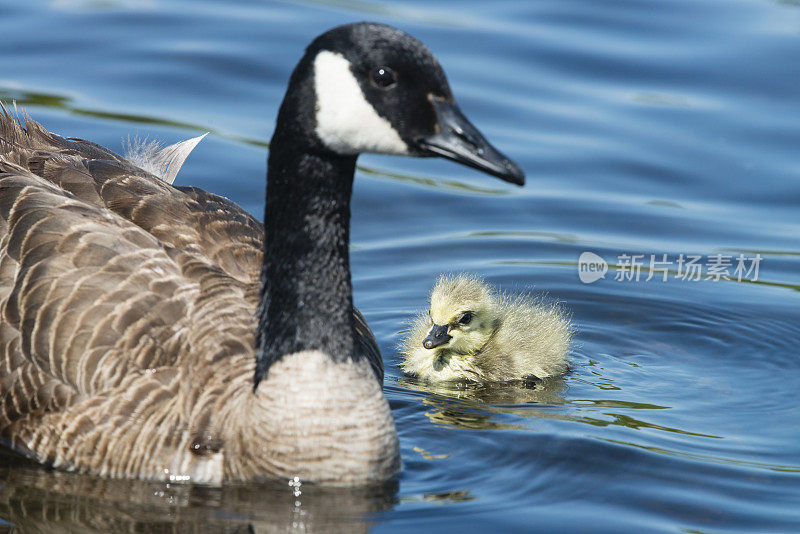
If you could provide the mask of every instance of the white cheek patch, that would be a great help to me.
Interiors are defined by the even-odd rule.
[[[398,133],[385,118],[381,117],[366,99],[350,68],[350,63],[341,55],[328,51],[321,51],[314,60],[315,87],[317,100],[316,109],[316,134],[326,146],[337,153],[350,155],[366,152],[402,155],[408,153],[408,148]]]

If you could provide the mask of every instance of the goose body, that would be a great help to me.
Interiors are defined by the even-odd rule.
[[[513,297],[500,293],[480,279],[470,275],[441,276],[431,292],[429,312],[420,315],[413,324],[401,347],[403,358],[401,366],[404,371],[430,381],[462,380],[483,381],[503,381],[542,378],[564,374],[568,369],[567,357],[572,331],[569,319],[559,306],[545,303],[527,295]]]
[[[383,365],[375,339],[353,304],[348,252],[350,196],[357,154],[368,151],[417,156],[443,156],[520,184],[523,172],[489,145],[459,112],[437,60],[418,40],[385,25],[362,23],[333,28],[313,41],[293,72],[278,117],[270,148],[264,226],[228,199],[193,187],[175,187],[117,154],[91,142],[57,136],[28,118],[23,125],[3,109],[0,131],[0,440],[14,450],[54,467],[114,477],[210,482],[294,477],[327,484],[360,484],[389,479],[399,468],[398,440],[392,416],[381,388]],[[169,169],[172,158],[157,164]]]

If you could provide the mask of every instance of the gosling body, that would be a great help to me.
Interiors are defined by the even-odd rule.
[[[563,375],[568,369],[568,351],[573,330],[568,316],[560,306],[528,295],[512,296],[499,292],[477,277],[462,274],[440,277],[431,292],[429,311],[418,316],[401,346],[403,357],[401,367],[405,372],[430,381],[464,380],[479,381],[509,381]]]

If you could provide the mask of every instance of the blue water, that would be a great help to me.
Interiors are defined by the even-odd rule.
[[[49,471],[0,451],[0,531],[159,531],[454,532],[565,531],[622,532],[800,532],[800,220],[800,3],[795,0],[510,1],[380,2],[321,0],[317,2],[109,0],[25,2],[0,2],[0,100],[14,100],[52,131],[121,149],[123,140],[135,135],[173,142],[210,130],[177,179],[227,196],[262,217],[266,145],[289,74],[310,39],[331,26],[361,19],[393,24],[426,42],[443,64],[463,110],[491,141],[527,169],[528,184],[520,190],[449,162],[363,156],[353,198],[352,257],[355,298],[380,342],[387,370],[386,391],[398,426],[404,466],[395,488],[350,491],[276,485],[208,487],[112,481]],[[571,309],[577,331],[569,376],[530,389],[509,385],[433,388],[401,374],[396,346],[406,321],[421,308],[438,273],[452,270],[476,272],[508,290],[542,292]],[[757,279],[684,281],[675,277],[679,255],[761,257]],[[667,279],[618,280],[625,254],[666,255],[673,263]],[[604,279],[585,285],[578,278],[578,257],[589,250],[610,264]]]

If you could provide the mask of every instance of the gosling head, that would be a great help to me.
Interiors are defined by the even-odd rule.
[[[366,152],[424,157],[439,156],[472,167],[518,185],[524,185],[524,173],[520,167],[493,147],[461,112],[454,98],[442,68],[428,48],[416,39],[395,28],[375,23],[356,23],[333,28],[315,39],[293,73],[289,89],[278,119],[320,148],[344,156],[353,156]]]
[[[475,354],[483,348],[500,325],[501,319],[499,313],[498,298],[482,280],[464,275],[440,277],[431,293],[430,300],[430,317],[431,327],[429,333],[422,341],[423,348],[437,353],[450,352],[468,357]]]

